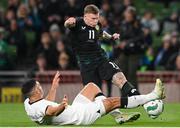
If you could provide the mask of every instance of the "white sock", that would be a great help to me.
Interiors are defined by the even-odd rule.
[[[157,95],[153,92],[150,93],[146,95],[139,95],[128,97],[128,101],[127,108],[134,108],[144,104],[148,102],[157,98]]]
[[[118,115],[122,113],[122,111],[121,113],[119,109],[115,109],[110,112],[109,113],[112,117],[116,117]],[[106,99],[106,97],[102,95],[103,96],[99,96],[95,98],[96,102],[98,100],[102,100]]]

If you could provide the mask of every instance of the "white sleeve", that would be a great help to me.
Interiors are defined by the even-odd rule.
[[[44,116],[46,115],[46,111],[49,105],[50,106],[58,106],[58,104],[54,102],[52,102],[44,99],[40,101],[36,104],[36,112],[41,115]]]
[[[39,121],[37,122],[42,123],[45,115],[47,108],[49,105],[53,106],[57,106],[58,104],[54,102],[53,102],[43,99],[39,101],[32,104],[29,104],[29,99],[27,99],[26,101],[25,99],[24,106],[25,104],[25,109],[27,113],[27,114],[31,119],[33,121]]]
[[[43,100],[39,101],[36,105],[35,110],[36,108],[36,112],[39,116],[43,116],[43,117],[47,114],[45,114],[47,109],[49,105],[47,101],[46,100]]]

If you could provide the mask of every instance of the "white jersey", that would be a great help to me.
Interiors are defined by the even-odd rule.
[[[26,112],[27,112],[28,117],[29,116],[31,120],[40,124],[62,124],[60,125],[67,124],[72,124],[76,123],[77,119],[76,121],[77,117],[76,110],[74,109],[70,106],[67,107],[67,109],[65,109],[62,113],[57,116],[50,117],[46,117],[45,114],[46,110],[49,105],[54,106],[58,106],[58,104],[54,102],[49,101],[44,99],[42,99],[36,102],[31,104],[29,103],[29,99],[27,98],[24,103]]]
[[[48,117],[46,116],[45,115],[46,110],[49,105],[54,106],[56,106],[60,104],[43,99],[42,99],[30,104],[29,102],[29,98],[27,98],[24,102],[25,110],[27,114],[30,118],[33,121],[40,124],[44,124],[49,125],[47,124],[56,125],[64,125],[69,124],[80,125],[86,125],[94,123],[94,121],[95,121],[105,113],[105,109],[103,104],[102,101],[92,102],[82,95],[80,93],[75,99],[72,105],[67,107],[64,111],[57,116]]]

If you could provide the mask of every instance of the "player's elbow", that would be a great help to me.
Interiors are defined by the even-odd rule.
[[[60,113],[56,111],[51,111],[45,114],[48,116],[58,116]]]
[[[51,116],[57,116],[62,112],[53,112]]]
[[[52,111],[48,113],[45,115],[50,116],[56,116],[57,115],[55,111],[54,112]]]
[[[56,107],[48,106],[46,113],[47,116],[58,116],[60,114],[64,111],[65,107],[64,105],[60,105]]]
[[[47,110],[46,111],[46,115],[49,116],[56,116],[58,112],[57,113],[57,108],[56,107],[48,106]]]

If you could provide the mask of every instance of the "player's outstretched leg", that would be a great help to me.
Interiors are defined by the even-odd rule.
[[[157,79],[156,82],[156,84],[154,89],[151,93],[144,95],[139,95],[128,97],[111,97],[103,100],[104,105],[105,107],[106,113],[107,113],[115,109],[120,107],[121,108],[134,108],[144,104],[152,100],[158,99],[162,99],[165,98],[164,89],[164,87],[161,81],[159,80],[161,79]]]
[[[100,88],[93,83],[88,83],[82,90],[80,93],[82,95],[89,99],[89,100],[93,102],[94,101],[102,100],[106,99],[106,98],[102,92],[101,92]],[[119,108],[115,109],[108,113],[115,119],[115,121],[120,124],[127,122],[130,122],[131,120],[131,122],[136,120],[140,117],[140,113],[135,112],[127,113],[120,112]],[[81,102],[80,100],[79,102]]]

